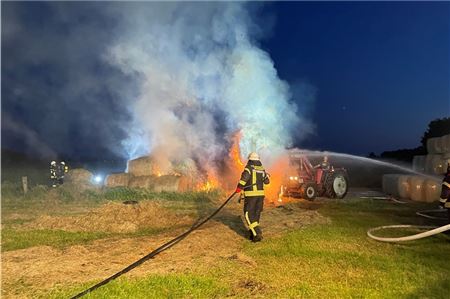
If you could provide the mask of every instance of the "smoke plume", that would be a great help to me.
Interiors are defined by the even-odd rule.
[[[139,130],[132,131],[126,142],[130,156],[141,155],[150,152],[158,159],[163,170],[176,160],[193,159],[201,165],[212,165],[227,155],[231,143],[230,138],[235,132],[241,131],[240,149],[243,156],[255,150],[269,157],[291,145],[291,128],[300,126],[302,121],[299,116],[297,106],[290,101],[291,96],[288,84],[279,78],[270,55],[258,47],[254,37],[256,28],[243,4],[237,3],[153,4],[117,7],[111,11],[122,23],[121,34],[111,47],[108,56],[108,61],[139,82],[138,96],[132,103],[135,125]]]

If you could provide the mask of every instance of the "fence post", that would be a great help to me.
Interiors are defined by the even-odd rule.
[[[22,182],[24,194],[26,194],[28,191],[28,181],[27,176],[23,176],[22,178]]]

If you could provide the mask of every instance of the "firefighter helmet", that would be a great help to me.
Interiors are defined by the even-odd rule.
[[[251,152],[248,157],[248,160],[260,160],[260,159],[259,155],[255,152]]]
[[[51,165],[54,166],[56,165],[56,161],[51,161]]]

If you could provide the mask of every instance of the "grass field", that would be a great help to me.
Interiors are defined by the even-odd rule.
[[[253,244],[242,238],[238,239],[239,253],[245,255],[249,261],[226,258],[215,259],[208,263],[194,263],[187,269],[173,271],[169,273],[149,273],[137,277],[127,274],[90,294],[86,298],[248,298],[252,297],[267,298],[450,298],[450,237],[443,235],[402,244],[387,244],[367,239],[366,232],[369,227],[392,224],[424,224],[425,220],[415,216],[415,210],[429,208],[430,205],[414,203],[401,205],[385,201],[373,201],[350,198],[343,201],[318,200],[315,209],[330,220],[328,224],[314,224],[300,228],[288,229],[275,236],[266,237],[262,243]],[[45,210],[47,190],[38,190],[35,197],[15,199],[12,191],[4,190],[10,193],[2,204],[2,252],[41,245],[51,245],[63,250],[77,244],[83,246],[96,239],[136,238],[143,236],[150,238],[162,232],[158,231],[139,232],[124,234],[111,234],[95,232],[85,233],[45,230],[21,230],[21,224],[31,221],[43,212],[59,215],[66,213],[81,214],[87,209],[100,206],[109,200],[133,199],[162,201],[172,211],[184,211],[193,215],[205,215],[218,201],[220,193],[162,194],[141,193],[137,191],[125,190],[78,194],[79,198],[75,199],[61,191],[55,196],[51,210]],[[58,284],[48,289],[35,289],[24,281],[6,285],[5,297],[23,296],[47,298],[67,298],[100,280],[88,280],[82,283],[72,283]],[[148,267],[163,259],[163,255],[147,262]],[[310,208],[307,201],[289,204]],[[189,246],[189,237],[176,247]],[[412,232],[403,231],[406,235]],[[238,208],[232,211],[238,213]]]

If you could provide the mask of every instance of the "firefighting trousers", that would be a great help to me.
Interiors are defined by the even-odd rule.
[[[260,216],[263,209],[264,200],[264,196],[257,196],[253,197],[245,197],[244,206],[244,217],[249,229],[253,236],[260,235],[262,232],[260,226],[259,227]]]

